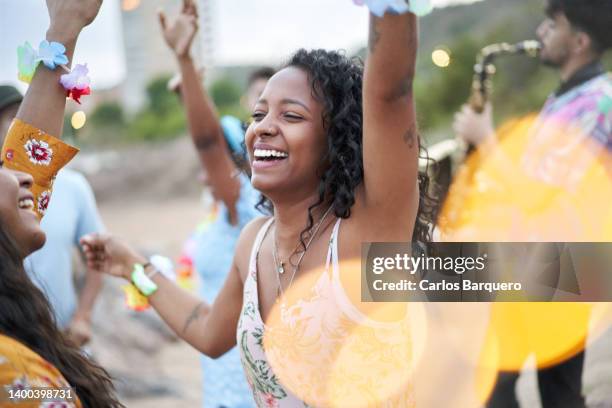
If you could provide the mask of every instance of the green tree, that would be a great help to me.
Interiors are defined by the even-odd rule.
[[[240,87],[233,81],[228,78],[221,78],[213,83],[210,89],[211,96],[216,106],[221,110],[234,106],[240,103],[241,93]]]
[[[151,111],[159,115],[164,115],[181,108],[177,96],[168,90],[167,86],[170,76],[168,75],[163,75],[152,80],[146,87],[146,93],[148,98],[149,108]]]
[[[90,115],[89,119],[92,125],[98,127],[107,127],[111,126],[113,127],[125,125],[125,116],[122,107],[116,102],[105,102],[98,105]]]

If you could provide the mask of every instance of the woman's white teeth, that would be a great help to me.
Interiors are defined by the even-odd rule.
[[[254,154],[255,158],[273,158],[271,157],[280,158],[284,158],[289,157],[287,153],[274,150],[255,149]]]
[[[29,198],[25,199],[20,200],[18,204],[20,209],[32,210],[34,207],[34,203],[33,199]]]

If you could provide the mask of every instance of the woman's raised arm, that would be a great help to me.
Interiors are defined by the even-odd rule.
[[[410,231],[414,223],[418,205],[419,196],[417,179],[419,142],[417,130],[413,91],[417,45],[417,17],[411,13],[396,15],[388,13],[381,17],[370,15],[369,50],[365,66],[363,91],[364,123],[363,149],[365,206],[369,215],[374,216],[383,231]]]
[[[231,158],[230,153],[224,138],[220,121],[215,107],[203,86],[190,53],[190,49],[198,29],[196,6],[193,0],[183,0],[183,7],[180,14],[169,22],[164,13],[160,12],[159,19],[165,41],[176,57],[182,77],[181,96],[185,105],[190,133],[202,166],[207,174],[210,185],[215,192],[215,196],[222,201],[228,209],[232,221],[237,221],[235,205],[240,193],[240,181],[233,176],[237,170]]]
[[[66,73],[59,67],[53,70],[47,68],[40,63],[18,111],[17,118],[49,134],[57,137],[61,137],[66,101],[66,91],[60,83],[60,76]],[[71,64],[77,40],[82,29],[94,20],[102,4],[102,0],[46,0],[50,20],[50,24],[46,34],[46,40],[58,42],[66,47],[66,55]]]

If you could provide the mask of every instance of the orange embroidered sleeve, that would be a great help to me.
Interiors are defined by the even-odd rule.
[[[59,170],[65,166],[77,153],[78,149],[65,143],[58,139],[16,118],[10,127],[0,156],[6,168],[27,173],[33,176],[34,182],[32,189],[35,199],[36,210],[39,218],[43,217],[50,200],[53,182]]]
[[[66,390],[71,387],[59,371],[59,370],[23,344],[7,336],[0,335],[0,407],[31,408],[58,406],[69,408],[82,408],[82,404],[73,389],[69,395]],[[57,392],[57,395],[46,398],[34,398],[34,394],[44,392]],[[22,390],[27,391],[17,395],[16,390]],[[59,404],[52,405],[52,400]],[[63,395],[60,390],[64,390]],[[32,398],[28,398],[28,393]]]

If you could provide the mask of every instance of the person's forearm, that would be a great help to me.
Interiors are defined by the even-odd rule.
[[[202,327],[205,325],[204,321],[209,314],[211,308],[207,303],[181,288],[173,282],[167,279],[158,272],[152,279],[158,287],[157,291],[149,298],[150,303],[161,317],[179,337],[204,354],[208,354],[205,344]]]
[[[186,109],[189,129],[194,144],[199,149],[222,142],[222,133],[217,112],[212,102],[204,89],[193,61],[189,55],[182,57],[177,57],[182,77],[181,92]]]
[[[97,298],[103,286],[103,281],[104,277],[99,273],[88,271],[86,277],[84,286],[79,297],[79,302],[77,310],[73,320],[82,319],[90,322],[92,312]]]
[[[41,63],[38,67],[18,112],[17,118],[54,136],[61,137],[66,101],[66,91],[59,82],[61,75],[66,73],[60,66],[51,71]],[[60,28],[50,27],[45,38],[49,41],[55,41],[63,44],[66,48],[66,54],[70,62],[73,56],[78,36],[73,30],[64,30]]]
[[[411,13],[400,15],[394,15],[386,14],[382,19],[370,14],[369,53],[366,63],[364,87],[364,93],[390,101],[403,97],[411,95],[415,69],[418,42],[417,19],[415,15]]]

